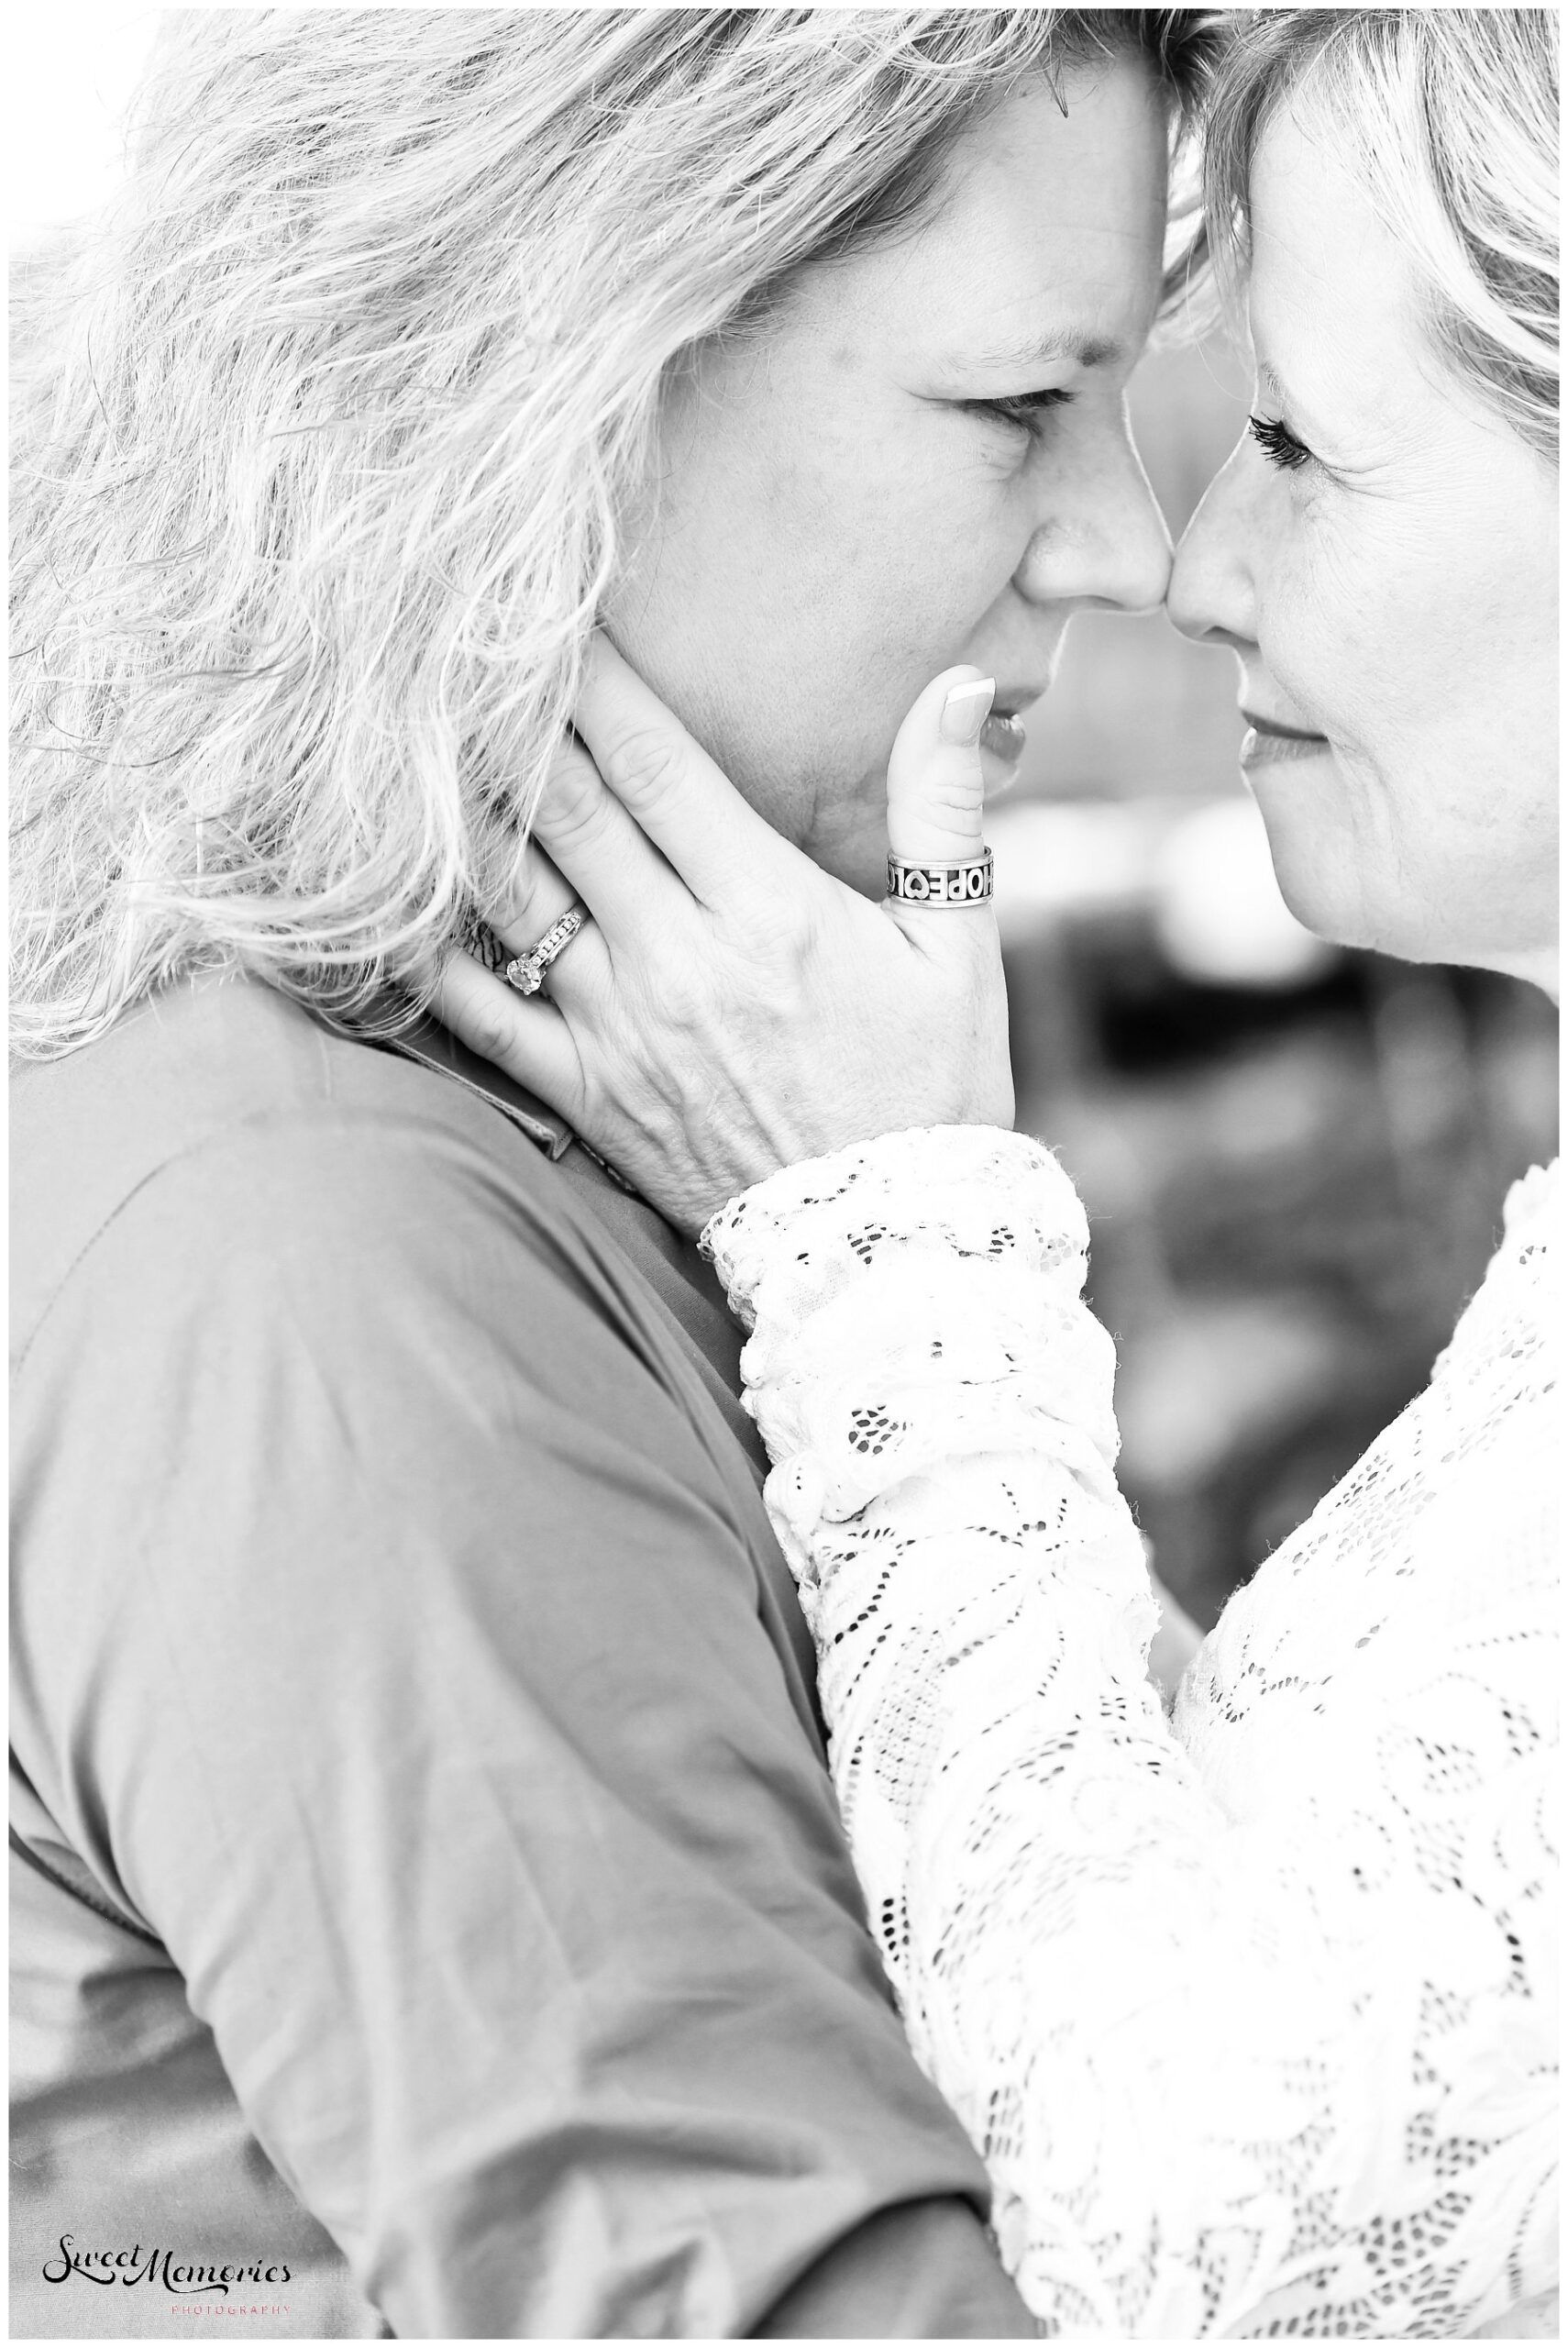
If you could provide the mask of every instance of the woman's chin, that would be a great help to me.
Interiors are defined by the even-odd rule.
[[[1401,875],[1385,875],[1367,842],[1342,834],[1326,841],[1323,826],[1311,831],[1261,801],[1279,894],[1295,919],[1323,942],[1340,947],[1376,952],[1400,961],[1489,969],[1523,977],[1553,993],[1556,967],[1554,932],[1545,916],[1528,932],[1502,903],[1471,901],[1464,922],[1457,919],[1463,890],[1416,889]]]
[[[1265,794],[1259,795],[1275,875],[1284,904],[1301,925],[1327,944],[1342,947],[1375,946],[1378,941],[1366,934],[1369,912],[1358,876],[1341,857],[1324,855],[1322,836],[1302,825],[1297,809],[1285,811],[1268,806]]]

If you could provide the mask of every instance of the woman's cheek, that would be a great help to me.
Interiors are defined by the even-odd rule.
[[[1331,692],[1331,665],[1321,639],[1320,615],[1309,565],[1276,555],[1265,581],[1259,584],[1256,604],[1257,640],[1267,679],[1282,700],[1280,705],[1262,708],[1258,714],[1324,730]]]
[[[1276,542],[1265,599],[1260,599],[1259,639],[1269,670],[1294,703],[1297,716],[1334,741],[1354,740],[1370,717],[1368,681],[1383,671],[1383,645],[1388,624],[1386,581],[1353,526],[1328,510],[1326,500],[1312,498],[1293,516],[1290,530]]]
[[[893,731],[933,674],[956,661],[972,658],[983,664],[1004,656],[989,643],[988,623],[1006,597],[1028,542],[1014,513],[980,482],[961,476],[934,491],[930,483],[911,503],[889,555],[878,589],[887,659],[879,672],[898,703]]]

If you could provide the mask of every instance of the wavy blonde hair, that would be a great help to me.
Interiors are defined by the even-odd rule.
[[[14,1049],[39,1058],[83,1044],[161,982],[203,969],[246,969],[347,1024],[396,1025],[427,1000],[442,958],[512,875],[552,747],[569,722],[593,616],[618,560],[616,519],[645,476],[666,368],[703,338],[756,325],[791,271],[907,225],[936,192],[953,138],[1025,76],[1105,51],[1140,50],[1172,93],[1178,144],[1218,53],[1215,19],[1196,10],[756,9],[198,11],[172,17],[142,94],[127,183],[104,216],[23,268],[17,292],[12,1027]]]
[[[1246,264],[1249,178],[1260,137],[1283,104],[1297,101],[1363,185],[1411,260],[1423,296],[1431,346],[1455,379],[1551,461],[1558,460],[1560,367],[1559,17],[1556,8],[1463,6],[1250,10],[1237,24],[1204,128],[1204,193],[1222,275],[1236,279]]]

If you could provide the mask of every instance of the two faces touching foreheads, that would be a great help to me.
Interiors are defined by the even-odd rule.
[[[1547,467],[1529,446],[1458,393],[1431,353],[1408,260],[1309,112],[1288,104],[1264,129],[1253,166],[1249,296],[1258,417],[1211,488],[1175,556],[1130,434],[1125,392],[1159,307],[1166,216],[1167,104],[1143,61],[1126,55],[1029,83],[980,117],[956,142],[938,196],[902,234],[802,271],[761,333],[704,346],[670,382],[645,507],[628,518],[629,563],[603,615],[613,637],[776,827],[846,880],[880,892],[886,757],[902,714],[933,673],[964,660],[997,678],[997,711],[1020,714],[1048,689],[1075,609],[1168,610],[1181,630],[1239,654],[1242,706],[1259,725],[1246,759],[1286,899],[1320,934],[1409,955],[1522,967],[1520,934],[1551,936],[1555,906],[1540,744],[1550,739],[1557,535]],[[1513,739],[1511,809],[1474,786]],[[1010,748],[999,728],[984,755],[999,782]]]

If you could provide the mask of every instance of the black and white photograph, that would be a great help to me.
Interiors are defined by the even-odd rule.
[[[189,6],[61,0],[9,40],[10,2339],[170,2341],[1558,2339],[1561,1569],[1558,1225],[1560,13],[1556,7]]]

